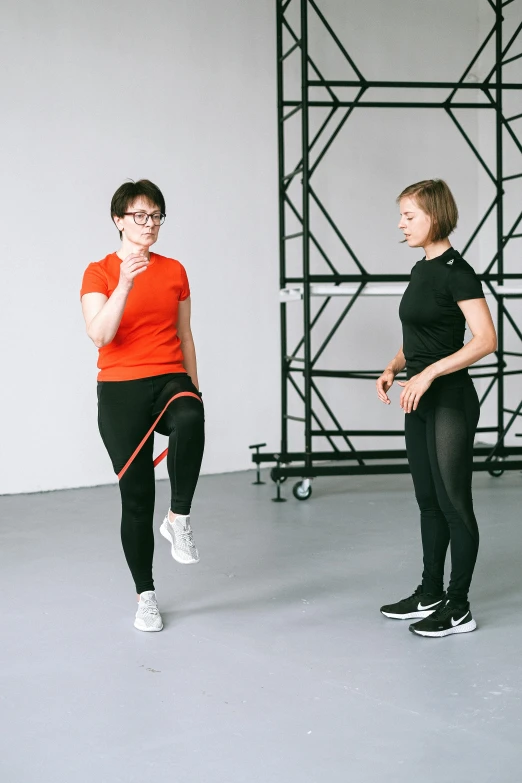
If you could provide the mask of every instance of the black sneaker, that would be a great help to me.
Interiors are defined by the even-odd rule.
[[[476,623],[471,614],[469,604],[458,605],[448,599],[440,608],[429,617],[409,626],[409,630],[418,635],[429,637],[442,637],[453,634],[470,632],[476,629]]]
[[[405,619],[426,618],[433,614],[443,603],[446,594],[436,595],[423,592],[422,586],[418,586],[415,592],[410,596],[394,604],[386,605],[382,606],[380,610],[383,615],[389,618],[396,619]]]

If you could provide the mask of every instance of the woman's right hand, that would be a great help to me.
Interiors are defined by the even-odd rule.
[[[130,291],[134,284],[134,280],[136,276],[144,272],[148,268],[149,260],[143,253],[132,253],[123,260],[120,265],[120,275],[119,286],[125,290]]]
[[[391,401],[388,396],[387,393],[393,384],[395,378],[395,374],[391,369],[386,369],[377,380],[376,383],[377,394],[380,400],[384,403],[389,405]]]

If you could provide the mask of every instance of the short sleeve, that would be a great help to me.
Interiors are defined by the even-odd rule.
[[[466,262],[462,260],[451,267],[448,279],[448,287],[454,302],[473,299],[485,298],[481,282],[473,268]]]
[[[190,288],[187,274],[185,268],[180,263],[181,279],[181,288],[179,297],[179,301],[183,301],[187,299],[190,295]]]
[[[94,292],[101,293],[108,297],[108,284],[107,277],[99,262],[90,263],[84,273],[80,294],[80,298],[85,294]]]

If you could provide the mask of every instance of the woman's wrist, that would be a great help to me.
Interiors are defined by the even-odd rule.
[[[113,295],[115,294],[120,296],[126,299],[128,296],[133,286],[131,285],[122,284],[121,279],[114,290]]]
[[[438,366],[438,362],[427,366],[423,371],[431,382],[440,376],[441,372]]]

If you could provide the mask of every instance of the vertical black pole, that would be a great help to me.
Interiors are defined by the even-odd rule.
[[[503,77],[502,68],[502,35],[503,29],[502,0],[496,0],[496,166],[497,188],[497,240],[499,285],[503,285],[504,260],[503,256],[504,238],[503,201],[504,192],[503,185],[503,126],[502,81]],[[497,402],[498,410],[498,433],[500,438],[504,430],[504,326],[503,297],[500,295],[497,307],[498,312],[497,323],[497,336],[498,340],[497,355],[499,364],[498,375]],[[502,448],[504,439],[500,439],[498,445]]]
[[[303,168],[302,191],[303,233],[303,318],[304,340],[304,386],[305,408],[305,467],[310,469],[312,458],[312,443],[311,430],[312,426],[311,405],[311,329],[310,306],[310,241],[309,186],[309,144],[308,45],[308,0],[301,0],[301,82],[302,104],[302,152]]]
[[[279,210],[279,254],[280,276],[280,288],[284,288],[286,284],[286,244],[284,239],[285,233],[285,143],[284,110],[283,102],[284,96],[283,28],[283,0],[276,0],[277,46],[277,89],[278,111],[278,184]],[[288,451],[288,421],[287,417],[288,397],[288,375],[287,342],[286,303],[280,302],[281,379],[281,452],[284,456]]]

